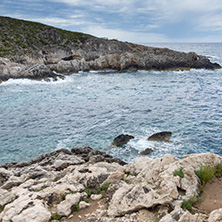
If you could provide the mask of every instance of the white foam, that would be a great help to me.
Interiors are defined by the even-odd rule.
[[[54,81],[53,78],[49,78],[50,81],[46,81],[42,80],[41,81],[28,79],[10,79],[6,81],[1,83],[0,86],[3,85],[3,86],[6,85],[4,86],[13,85],[28,85],[45,84],[63,84],[68,82],[72,82],[74,79],[70,76],[66,76],[64,80],[63,80],[59,78],[58,79],[57,81]]]

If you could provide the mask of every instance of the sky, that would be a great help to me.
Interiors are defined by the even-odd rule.
[[[98,37],[102,37],[137,43],[168,42],[222,42],[222,0],[0,0],[0,15],[21,19],[39,22],[49,25],[67,30],[82,32],[93,35]]]

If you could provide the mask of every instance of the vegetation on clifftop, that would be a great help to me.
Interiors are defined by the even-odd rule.
[[[5,17],[0,16],[0,57],[9,57],[13,55],[20,55],[28,53],[33,53],[46,48],[46,49],[51,48],[54,46],[58,46],[66,48],[67,47],[80,47],[90,35],[85,34],[77,32],[73,32],[60,29],[45,25],[40,23],[21,20]]]

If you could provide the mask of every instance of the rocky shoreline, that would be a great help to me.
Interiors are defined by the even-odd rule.
[[[172,50],[165,48],[158,48],[145,46],[131,43],[99,38],[81,33],[70,32],[58,29],[38,23],[29,22],[0,16],[0,81],[5,81],[11,78],[19,78],[42,79],[49,80],[46,78],[51,77],[55,80],[60,77],[63,78],[63,76],[55,73],[65,74],[76,73],[80,71],[101,70],[133,71],[140,70],[184,70],[193,68],[198,69],[213,69],[222,68],[218,63],[211,63],[207,56],[198,55],[194,52],[185,53]]]
[[[179,159],[169,154],[157,159],[151,159],[148,157],[142,157],[138,158],[131,164],[127,164],[120,160],[116,159],[105,153],[93,149],[89,147],[83,148],[74,148],[70,151],[65,149],[58,150],[48,154],[45,154],[28,162],[18,163],[8,163],[0,166],[0,221],[5,222],[22,222],[29,221],[38,222],[55,221],[116,222],[151,221],[170,222],[183,221],[214,222],[222,220],[222,209],[217,209],[209,214],[197,210],[192,213],[181,207],[182,202],[198,195],[200,186],[200,180],[194,172],[204,165],[211,166],[215,166],[222,163],[222,157],[218,155],[210,153],[200,154],[191,154]],[[183,178],[174,174],[180,169],[183,169]]]

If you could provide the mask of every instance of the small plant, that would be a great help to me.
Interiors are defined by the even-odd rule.
[[[186,209],[190,211],[191,213],[192,211],[193,204],[194,205],[200,200],[195,198],[196,197],[192,197],[192,198],[188,200],[184,200],[182,203],[181,207],[184,209]]]
[[[63,194],[60,194],[61,199],[64,200],[65,200],[65,198],[67,194],[65,193],[61,193]]]
[[[89,199],[88,198],[84,198],[83,201],[87,203],[89,202]]]
[[[0,206],[0,214],[4,209],[3,205],[1,208]]]
[[[130,184],[132,183],[128,180],[123,178],[121,180],[128,184]]]
[[[204,166],[202,164],[199,171],[194,170],[195,173],[201,181],[201,182],[204,186],[207,182],[211,180],[215,173],[216,172],[216,168],[214,167],[212,167],[208,165]]]
[[[55,220],[59,220],[63,217],[62,216],[56,213],[57,214],[53,214],[50,219],[50,221]]]
[[[66,192],[61,194],[60,195],[61,199],[64,200],[65,200],[66,196],[70,194],[75,194],[77,192]]]
[[[184,178],[183,167],[182,167],[177,171],[175,171],[173,175],[175,176],[179,176],[180,178]]]
[[[42,189],[35,190],[35,192],[39,192],[45,189],[46,188],[40,188]]]
[[[98,188],[94,190],[93,193],[93,194],[97,194],[101,193],[102,190],[99,188]]]
[[[131,172],[128,172],[126,173],[127,177],[129,176],[133,176],[135,175]]]
[[[61,178],[62,177],[57,177],[52,181],[55,182],[56,182],[60,180]]]
[[[74,208],[75,211],[79,211],[80,209],[79,202]]]
[[[89,198],[91,195],[91,190],[89,189],[85,189],[84,191],[88,196]]]
[[[221,163],[219,164],[215,167],[216,173],[215,171],[215,175],[217,178],[221,178],[222,176],[222,164]]]
[[[111,183],[106,183],[101,186],[101,190],[103,191],[107,190],[110,184]]]

